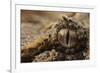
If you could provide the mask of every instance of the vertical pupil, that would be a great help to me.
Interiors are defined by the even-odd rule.
[[[68,45],[69,39],[69,29],[66,36],[66,42]]]

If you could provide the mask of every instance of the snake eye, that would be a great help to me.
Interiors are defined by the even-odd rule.
[[[68,29],[61,29],[58,33],[58,40],[62,46],[69,48],[74,47],[76,46],[77,42],[77,37],[76,32]]]

